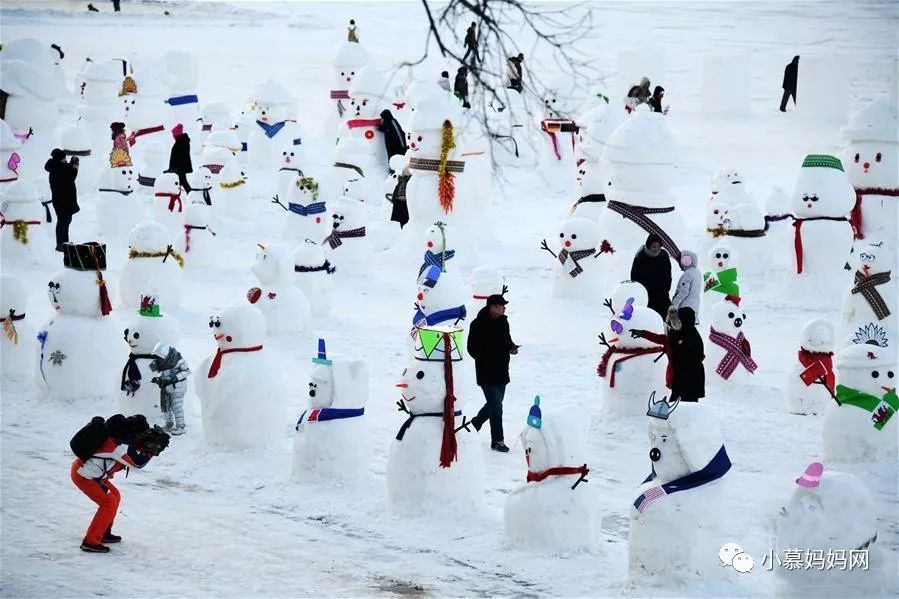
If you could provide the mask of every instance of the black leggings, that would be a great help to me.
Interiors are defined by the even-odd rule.
[[[57,220],[55,229],[56,233],[56,242],[58,250],[65,243],[69,241],[69,227],[72,221],[72,214],[56,212]]]

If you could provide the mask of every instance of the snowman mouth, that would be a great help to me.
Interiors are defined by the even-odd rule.
[[[137,344],[131,341],[127,341],[127,343],[129,346],[129,347],[133,349],[137,347]]]
[[[214,334],[214,339],[217,341],[219,341],[224,338],[224,334],[216,334],[215,336]]]
[[[869,276],[870,268],[869,266],[865,265],[862,268],[864,276]]]
[[[402,400],[408,402],[413,400],[417,397],[416,396],[408,397],[401,393]]]

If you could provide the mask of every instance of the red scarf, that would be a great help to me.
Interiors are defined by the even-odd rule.
[[[794,245],[796,260],[796,273],[800,275],[803,271],[803,247],[801,235],[801,228],[803,223],[807,221],[818,221],[822,220],[837,221],[847,221],[848,219],[844,217],[812,217],[808,218],[794,218],[793,225],[795,229],[794,234]]]
[[[158,125],[154,127],[140,129],[131,133],[127,138],[129,146],[133,146],[137,143],[137,138],[141,137],[141,136],[162,131],[165,129],[164,125]]]
[[[880,195],[894,197],[899,197],[899,189],[877,188],[856,188],[856,202],[850,214],[850,221],[856,239],[864,239],[862,215],[862,201],[864,195]]]
[[[346,121],[348,128],[352,129],[360,127],[375,127],[381,125],[381,118],[354,118]]]
[[[444,425],[439,461],[439,465],[444,468],[449,468],[457,458],[457,441],[455,435],[455,403],[453,373],[451,339],[450,333],[443,333],[444,347],[444,372],[446,392],[444,403],[443,417]]]
[[[585,477],[589,472],[586,464],[579,467],[553,467],[541,472],[535,472],[528,470],[526,482],[539,482],[551,476],[558,476],[579,474],[581,477]]]
[[[825,385],[831,394],[835,395],[835,375],[833,371],[832,352],[814,352],[801,348],[798,352],[798,358],[800,363],[803,367],[808,368],[819,362],[824,368],[826,372],[825,377]]]
[[[214,378],[219,372],[223,355],[228,353],[241,352],[253,352],[263,350],[262,344],[257,346],[242,348],[232,348],[223,350],[219,347],[217,350],[208,372],[208,378]]]
[[[94,260],[94,264],[96,265],[97,283],[99,287],[99,297],[101,312],[103,316],[110,314],[113,308],[112,307],[105,281],[97,259],[95,246],[91,246],[91,253]]]
[[[608,348],[602,357],[598,366],[597,371],[599,377],[605,378],[611,358],[615,353],[625,354],[625,356],[612,361],[612,370],[610,378],[610,388],[614,388],[615,384],[615,374],[616,366],[620,363],[642,355],[666,353],[664,347],[658,346],[651,348],[625,349],[613,346]]]
[[[177,200],[177,210],[179,213],[182,212],[182,201],[180,197],[180,193],[177,194],[169,193],[158,192],[153,195],[156,197],[168,197],[169,199],[168,210],[174,213],[175,203]]]

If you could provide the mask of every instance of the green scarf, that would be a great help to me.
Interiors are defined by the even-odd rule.
[[[841,385],[836,386],[836,400],[841,404],[849,404],[863,409],[873,414],[871,418],[875,429],[882,430],[890,419],[899,409],[899,396],[894,389],[886,394],[881,398]]]
[[[703,274],[703,280],[705,281],[704,292],[713,291],[726,295],[731,295],[736,297],[740,297],[739,286],[737,283],[737,268],[728,268],[717,273],[707,272]]]

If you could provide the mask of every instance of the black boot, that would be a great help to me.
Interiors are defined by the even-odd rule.
[[[80,547],[82,551],[88,552],[99,553],[107,553],[110,551],[109,547],[102,544],[90,544],[84,541],[83,541]]]
[[[122,538],[121,536],[112,534],[111,527],[108,527],[102,539],[102,543],[117,543],[121,542]]]
[[[496,441],[491,444],[491,449],[498,452],[509,452],[509,448],[508,448],[503,441]]]
[[[91,4],[88,4],[88,8],[87,6],[89,12],[100,12],[98,9]]]

